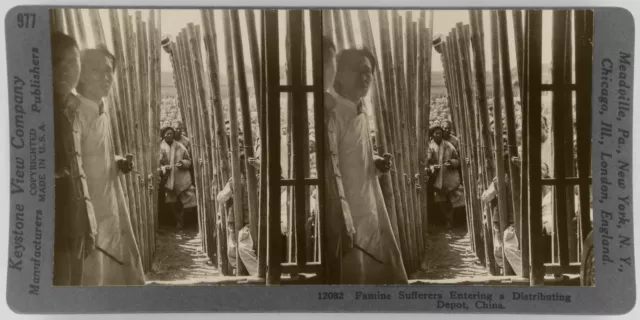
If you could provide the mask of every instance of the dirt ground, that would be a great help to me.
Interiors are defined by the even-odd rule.
[[[443,229],[433,229],[429,231],[424,258],[420,269],[416,273],[412,275],[411,279],[437,280],[448,279],[461,279],[472,278],[482,276],[487,276],[488,272],[482,266],[472,251],[469,236],[466,230],[460,229],[447,230]]]
[[[178,230],[174,228],[164,227],[157,232],[157,254],[153,264],[152,271],[147,274],[147,282],[150,284],[158,283],[167,284],[172,284],[208,282],[212,282],[223,278],[215,266],[210,263],[208,258],[205,253],[201,250],[201,239],[196,229],[190,229]]]

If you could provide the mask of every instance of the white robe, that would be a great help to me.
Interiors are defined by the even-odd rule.
[[[120,172],[115,162],[119,159],[115,154],[111,132],[111,123],[107,113],[99,114],[99,108],[96,103],[79,95],[80,105],[76,112],[77,121],[75,122],[81,138],[81,151],[84,171],[87,177],[88,186],[90,197],[94,207],[97,226],[97,234],[96,245],[98,249],[93,251],[84,261],[84,271],[81,285],[90,286],[115,285],[144,285],[145,279],[140,254],[134,235],[128,209],[119,177]]]
[[[389,216],[385,204],[378,178],[380,174],[375,165],[373,147],[371,143],[368,116],[363,112],[358,115],[357,104],[335,94],[336,102],[334,112],[330,113],[328,124],[332,152],[337,154],[338,167],[355,232],[353,236],[354,248],[348,251],[342,258],[342,283],[353,284],[396,284],[409,282],[404,268],[400,249],[393,233]]]

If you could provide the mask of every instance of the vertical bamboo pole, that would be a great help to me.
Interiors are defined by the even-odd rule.
[[[400,174],[404,177],[403,183],[407,191],[407,213],[409,220],[408,230],[413,230],[415,223],[415,216],[413,195],[411,183],[410,184],[412,173],[410,163],[410,147],[409,143],[410,119],[407,119],[408,115],[407,109],[408,105],[406,93],[406,78],[404,72],[404,41],[401,17],[395,12],[393,18],[394,33],[396,41],[394,47],[396,55],[395,65],[396,89],[398,93],[398,105],[400,109],[398,114],[403,116],[400,128],[401,132],[403,154],[401,166],[404,170],[404,174]],[[417,252],[416,234],[412,231],[408,232],[410,244],[411,257],[409,264],[411,271],[415,270],[418,259]]]
[[[204,26],[205,47],[208,54],[209,82],[211,89],[213,99],[213,118],[215,122],[214,128],[218,149],[219,162],[218,173],[222,182],[221,187],[226,184],[230,177],[229,151],[227,141],[227,135],[224,123],[223,109],[219,79],[219,71],[217,41],[217,36],[214,21],[214,11],[202,9],[201,15]],[[225,213],[222,214],[223,223],[221,227],[217,230],[218,244],[220,251],[219,257],[223,272],[223,274],[228,275],[228,261],[226,253],[227,243]],[[215,211],[222,210],[223,205],[218,203]]]
[[[65,24],[66,28],[66,34],[76,36],[76,34],[74,22],[73,9],[69,8],[63,8],[65,9],[60,9],[64,11],[64,18],[66,22]]]
[[[146,145],[150,138],[145,134],[147,126],[147,119],[146,114],[147,108],[146,89],[146,82],[148,75],[145,63],[145,59],[148,55],[144,41],[144,35],[142,17],[141,11],[135,11],[137,54],[137,70],[133,70],[137,72],[137,85],[140,89],[137,102],[137,107],[134,109],[135,115],[139,120],[137,130],[141,139],[139,145],[141,154],[137,154],[138,162],[142,165],[136,169],[139,173],[140,193],[144,209],[141,213],[142,238],[140,242],[144,243],[146,253],[143,257],[143,263],[146,265],[150,264],[149,257],[150,249],[148,246],[149,242],[148,215],[150,211],[148,197],[148,187],[146,183],[147,169],[146,159],[149,153]]]
[[[265,41],[266,79],[267,117],[268,129],[267,140],[269,153],[268,170],[269,202],[267,234],[268,238],[267,285],[279,284],[281,274],[281,254],[280,213],[280,205],[281,181],[279,173],[281,169],[280,164],[280,123],[279,60],[279,42],[278,15],[277,11],[266,11],[263,30],[266,30],[265,38],[271,41]]]
[[[518,83],[521,105],[525,104],[524,103],[524,98],[523,94],[524,88],[523,84],[524,78],[523,80],[524,71],[523,67],[524,63],[524,35],[522,19],[522,11],[518,10],[512,10],[512,18],[514,27],[514,31],[515,47],[518,76]]]
[[[449,104],[456,128],[456,130],[459,134],[460,138],[460,148],[459,148],[463,173],[464,184],[466,187],[465,193],[467,202],[468,220],[471,220],[474,215],[477,208],[475,201],[475,187],[478,181],[474,181],[471,168],[474,164],[474,160],[470,149],[471,145],[469,128],[467,126],[466,116],[463,116],[464,108],[463,102],[460,99],[460,93],[458,92],[457,81],[455,53],[454,46],[454,40],[452,36],[448,36],[443,44],[442,54],[446,69],[445,74],[449,87],[448,94],[450,98]],[[473,243],[478,243],[478,239],[481,237],[479,233],[472,233],[473,237]],[[474,226],[470,224],[470,230],[474,230]],[[487,264],[484,259],[480,259],[483,264]]]
[[[554,139],[554,161],[556,185],[554,189],[555,193],[555,205],[557,236],[559,241],[559,258],[561,266],[568,266],[570,258],[569,249],[569,240],[567,218],[568,214],[566,177],[565,154],[563,151],[566,130],[563,130],[563,126],[567,126],[572,134],[572,129],[571,117],[565,120],[565,114],[564,109],[568,109],[571,116],[571,104],[567,105],[566,96],[567,86],[565,86],[566,73],[565,64],[567,44],[567,21],[569,12],[565,10],[558,10],[553,12],[553,28],[554,30],[552,40],[552,63],[554,67],[552,73],[553,88],[552,109],[552,125],[554,129],[553,137]],[[570,147],[570,156],[573,152],[572,143],[572,135],[569,138],[571,142]],[[569,162],[573,162],[572,155]]]
[[[512,210],[516,229],[516,238],[520,241],[521,237],[520,226],[521,226],[520,203],[520,175],[519,168],[511,159],[519,157],[517,148],[516,131],[515,106],[514,105],[512,84],[508,36],[506,10],[498,10],[500,46],[500,51],[502,78],[502,83],[504,95],[507,138],[508,147],[509,167],[510,187],[512,199],[512,207],[507,210]],[[494,114],[498,113],[494,110]]]
[[[449,100],[449,106],[451,110],[454,127],[460,138],[460,144],[459,148],[462,170],[462,177],[465,188],[464,192],[465,200],[468,231],[469,232],[473,250],[476,255],[483,265],[487,265],[484,253],[484,248],[481,244],[482,242],[481,229],[477,228],[475,224],[475,214],[477,207],[474,199],[476,192],[475,187],[478,181],[473,181],[470,168],[471,160],[468,148],[470,144],[468,141],[468,131],[462,118],[461,113],[461,107],[457,99],[457,94],[454,79],[452,63],[450,54],[451,46],[448,40],[440,45],[442,48],[441,56],[444,68],[445,78]]]
[[[453,32],[452,41],[452,47],[455,69],[454,74],[459,75],[456,79],[457,84],[458,100],[462,108],[461,113],[461,117],[466,124],[468,136],[468,141],[470,141],[469,152],[471,155],[471,168],[473,184],[471,187],[474,188],[481,179],[477,166],[486,161],[486,156],[479,156],[483,150],[478,143],[476,113],[471,90],[471,84],[469,72],[469,66],[468,49],[462,35],[457,32]],[[493,243],[491,225],[483,227],[482,222],[482,211],[478,193],[472,192],[474,200],[478,209],[475,214],[476,218],[475,230],[483,230],[484,238],[484,245],[485,257],[491,274],[495,274],[495,258],[493,254]],[[491,218],[491,211],[486,209],[487,215],[487,219],[490,224]],[[484,186],[486,186],[486,170],[481,170],[485,177],[485,181]],[[487,167],[486,163],[483,167]]]
[[[235,63],[238,75],[238,79],[243,125],[246,173],[247,179],[248,206],[250,213],[250,223],[251,235],[253,239],[257,239],[258,235],[258,193],[257,195],[258,187],[256,173],[254,167],[248,163],[248,159],[254,157],[253,139],[252,132],[248,92],[246,77],[246,73],[244,65],[244,52],[240,24],[240,19],[238,10],[231,11],[232,26],[234,38],[235,50]]]
[[[63,9],[57,8],[59,9],[50,9],[50,13],[51,29],[52,32],[56,31],[60,32],[65,33],[65,22],[64,13]]]
[[[420,230],[421,223],[419,205],[419,196],[417,192],[415,179],[417,172],[417,153],[418,147],[416,123],[417,99],[416,86],[417,76],[416,69],[417,65],[416,63],[417,47],[416,43],[417,37],[416,31],[417,23],[414,22],[411,10],[406,17],[406,35],[407,39],[406,52],[406,58],[407,100],[406,110],[409,117],[407,122],[409,126],[408,134],[410,147],[409,150],[409,178],[410,182],[409,185],[413,199],[412,214],[414,221],[412,228],[412,232],[415,238],[417,261],[418,265],[415,267],[418,268],[422,258],[421,253],[424,247]]]
[[[123,41],[123,45],[126,63],[127,83],[129,84],[127,109],[128,123],[130,142],[130,148],[135,154],[136,167],[141,168],[140,160],[143,153],[139,146],[142,141],[138,128],[140,119],[136,118],[135,113],[135,108],[134,104],[138,103],[139,89],[135,84],[137,83],[135,68],[136,63],[135,58],[135,39],[132,26],[132,16],[130,16],[128,10],[123,10],[123,29],[124,35],[127,41]],[[144,233],[142,223],[142,217],[145,211],[144,202],[140,193],[141,187],[137,175],[132,175],[133,187],[133,191],[136,207],[136,221],[138,233],[138,241],[144,237]],[[144,244],[142,244],[141,251],[145,252]]]
[[[508,207],[506,182],[504,178],[506,174],[506,169],[504,163],[504,141],[502,119],[502,109],[500,83],[500,65],[499,44],[498,13],[496,10],[491,10],[491,42],[493,86],[493,94],[494,110],[493,114],[494,122],[494,134],[495,148],[494,148],[496,172],[498,179],[497,183],[498,193],[498,203],[500,218],[500,239],[504,239],[503,235],[506,229],[509,225],[509,213],[512,209]],[[506,257],[503,244],[503,259],[505,262],[505,275],[513,274],[513,270],[509,270],[510,263]]]
[[[403,254],[403,259],[409,263],[411,260],[411,252],[408,239],[409,235],[408,230],[409,226],[408,219],[408,213],[404,180],[404,171],[402,159],[402,153],[400,133],[400,118],[397,93],[395,83],[395,76],[392,58],[392,54],[390,28],[387,10],[382,10],[378,12],[378,23],[380,28],[381,42],[381,50],[382,58],[380,62],[383,79],[381,79],[387,93],[387,110],[390,138],[388,142],[395,160],[394,162],[395,172],[392,172],[393,188],[396,204],[397,220],[399,232],[399,240]],[[405,268],[410,269],[407,262]]]
[[[302,47],[304,44],[304,28],[302,11],[298,10],[292,10],[288,12],[287,26],[290,44],[288,52],[290,58],[289,62],[291,66],[289,81],[291,88],[290,103],[296,107],[290,109],[292,118],[297,120],[291,123],[292,141],[292,150],[306,152],[304,149],[305,139],[305,128],[308,122],[307,111],[305,107],[306,93],[301,89],[304,81],[303,54]],[[306,188],[304,184],[304,180],[306,176],[304,171],[304,155],[294,151],[293,156],[293,175],[294,185],[293,192],[294,206],[292,221],[295,225],[295,242],[293,246],[295,249],[295,260],[298,266],[301,270],[306,264],[306,236],[305,223],[306,217],[305,204]]]
[[[115,57],[117,62],[116,67],[116,73],[118,76],[118,87],[120,102],[119,107],[122,111],[122,116],[121,129],[125,137],[134,137],[130,133],[129,126],[127,122],[127,107],[129,94],[128,93],[128,83],[126,67],[125,54],[120,29],[120,21],[117,9],[110,9],[110,23]],[[124,179],[127,191],[131,220],[133,227],[135,237],[139,240],[138,217],[138,207],[135,198],[135,188],[132,181],[136,181],[129,174]],[[130,147],[132,139],[122,139],[122,152],[134,149]]]
[[[208,195],[211,194],[211,186],[208,182],[213,180],[213,161],[212,150],[213,150],[209,109],[206,104],[207,99],[205,90],[206,84],[205,78],[203,74],[204,66],[202,51],[200,26],[195,26],[195,31],[193,33],[194,25],[190,23],[189,28],[196,37],[190,40],[192,49],[195,53],[194,66],[196,71],[196,80],[197,88],[200,100],[199,115],[201,131],[201,141],[202,155],[201,159],[204,172],[202,196],[204,207],[199,209],[202,211],[203,227],[202,233],[204,237],[206,248],[208,253],[212,240],[213,232],[210,231],[210,221],[214,218],[210,216],[213,210],[211,201],[209,201]]]
[[[384,121],[389,118],[387,109],[386,98],[383,86],[381,82],[382,69],[378,68],[377,77],[374,77],[374,84],[372,92],[373,98],[372,100],[377,130],[377,134],[376,139],[378,154],[382,155],[389,152],[391,146],[389,143],[388,133],[389,133],[387,125]],[[391,222],[395,238],[399,240],[399,230],[395,199],[392,186],[391,175],[384,174],[380,178],[380,183],[385,203]],[[368,12],[364,10],[359,10],[358,15],[360,26],[360,30],[363,37],[363,43],[372,50],[374,54],[377,52]],[[381,59],[377,58],[378,62]]]
[[[344,27],[342,17],[340,13],[340,10],[331,10],[333,15],[333,18],[335,25],[336,44],[339,50],[345,49],[347,44],[345,40],[344,33],[345,28]]]
[[[322,17],[323,35],[327,37],[333,41],[333,43],[337,45],[333,29],[333,21],[332,14],[331,10],[322,10]]]
[[[234,186],[234,201],[235,225],[236,237],[244,225],[243,217],[244,207],[245,206],[242,194],[247,191],[241,182],[241,165],[240,160],[238,119],[236,102],[235,81],[235,73],[232,61],[233,57],[233,45],[231,20],[229,10],[224,10],[224,17],[225,41],[225,50],[226,56],[229,60],[227,71],[229,95],[229,113],[231,136],[231,163]],[[237,264],[236,275],[240,275],[240,269],[244,267],[236,248],[237,260]]]
[[[416,253],[417,247],[415,233],[411,231],[415,224],[414,216],[415,214],[414,209],[412,188],[410,183],[412,174],[410,165],[409,136],[410,127],[407,112],[406,79],[404,71],[404,47],[403,26],[401,18],[398,13],[394,13],[392,23],[395,40],[394,48],[395,54],[394,66],[395,72],[395,80],[398,103],[400,122],[402,154],[403,181],[406,190],[407,200],[408,234],[408,238],[410,245],[411,258],[408,264],[412,271],[415,269],[418,258]]]
[[[321,35],[322,31],[322,16],[320,11],[309,11],[311,50],[313,98],[314,106],[321,105],[324,96],[323,73],[323,62],[321,58],[323,50],[322,39]],[[325,216],[325,210],[324,206],[325,196],[325,189],[319,180],[317,192],[318,212],[316,221],[317,223],[316,231],[320,241],[316,241],[318,244],[318,262],[326,263],[320,256],[323,247],[322,243],[324,229],[321,225],[321,222]],[[323,128],[324,121],[323,116],[324,108],[314,107],[314,123],[317,145],[321,146],[325,146],[324,126]],[[325,176],[324,168],[321,164],[321,159],[324,159],[324,148],[321,147],[316,149],[316,176],[319,178]],[[319,273],[324,276],[322,271]]]
[[[476,85],[476,98],[478,103],[477,107],[480,120],[477,124],[481,135],[480,140],[483,147],[478,150],[476,154],[481,155],[478,164],[484,163],[482,172],[484,176],[484,188],[487,188],[495,176],[495,166],[494,157],[492,152],[493,146],[489,122],[489,118],[486,94],[486,86],[483,38],[482,33],[482,26],[480,19],[482,13],[478,11],[470,11],[470,15],[472,26],[472,42],[474,54]],[[487,218],[488,224],[485,236],[485,242],[489,242],[485,247],[485,251],[488,252],[490,271],[495,266],[495,262],[493,254],[493,239],[487,241],[493,234],[493,215],[498,213],[491,209],[489,205],[486,205]],[[472,114],[472,123],[476,120],[472,98],[467,96],[469,108]],[[465,49],[464,55],[468,55],[468,49]],[[465,82],[467,86],[471,86],[470,82]],[[470,58],[468,62],[470,65]]]
[[[590,142],[591,134],[591,79],[592,65],[591,60],[593,49],[593,11],[589,10],[575,10],[575,42],[576,48],[575,52],[576,86],[576,122],[578,161],[579,192],[580,214],[579,221],[580,243],[585,240],[591,230],[590,215],[590,181],[589,176],[591,172],[591,146]]]
[[[528,153],[529,166],[528,168],[529,186],[541,186],[541,156],[540,152],[541,126],[540,120],[541,108],[541,58],[542,48],[541,44],[542,36],[542,12],[538,10],[526,11],[528,23],[527,28],[528,57],[527,61],[528,93],[528,127],[529,131],[527,135],[529,148]],[[540,237],[542,233],[541,189],[540,187],[529,188],[529,229],[530,239],[529,248],[531,269],[530,286],[538,286],[543,284],[545,271],[544,262],[540,253],[541,248]]]
[[[424,143],[424,128],[428,123],[425,124],[425,111],[429,112],[430,106],[428,100],[425,100],[427,91],[426,86],[426,78],[428,77],[426,71],[426,45],[431,43],[427,36],[428,31],[425,27],[426,21],[426,12],[421,10],[417,25],[416,56],[417,83],[416,94],[416,132],[417,144],[415,152],[416,180],[417,197],[419,205],[417,215],[419,222],[419,235],[421,242],[425,242],[426,227],[425,223],[426,219],[426,185],[422,173],[424,158],[428,150],[424,148],[429,146]],[[425,247],[421,245],[421,254]]]
[[[196,194],[199,211],[198,213],[199,229],[203,231],[202,208],[204,208],[202,191],[205,190],[203,186],[203,180],[204,176],[201,162],[199,161],[202,157],[202,151],[203,140],[201,134],[202,130],[200,126],[198,112],[200,105],[193,62],[195,59],[195,53],[190,48],[190,38],[195,36],[191,33],[190,35],[188,28],[183,28],[178,39],[178,43],[181,53],[181,63],[183,71],[184,89],[186,95],[190,100],[185,106],[185,110],[190,119],[190,130],[193,134],[192,139],[192,163],[194,166],[194,174],[196,181]],[[204,246],[204,238],[204,233],[200,243]]]
[[[523,277],[530,278],[530,253],[529,249],[530,245],[529,220],[529,177],[528,173],[529,155],[529,144],[528,140],[529,130],[528,117],[529,73],[529,67],[527,62],[529,58],[529,42],[522,39],[523,48],[519,49],[522,54],[522,80],[520,86],[520,93],[522,98],[521,108],[522,120],[521,124],[522,138],[521,173],[521,187],[520,191],[521,197],[521,234],[522,240],[521,249],[522,253]],[[529,15],[525,15],[525,20],[526,32],[523,34],[515,32],[516,39],[525,37],[528,37],[529,23]],[[516,30],[519,28],[516,24]]]
[[[149,161],[150,182],[152,191],[151,196],[152,215],[151,224],[151,235],[150,239],[154,254],[156,249],[155,244],[155,232],[157,228],[158,210],[158,194],[159,188],[157,179],[155,174],[153,174],[155,168],[159,166],[157,159],[159,152],[159,146],[156,138],[159,131],[160,119],[159,115],[160,105],[158,98],[159,93],[157,79],[160,74],[156,71],[159,64],[159,54],[158,50],[160,46],[156,28],[156,15],[161,12],[153,9],[150,16],[147,41],[150,48],[150,54],[147,63],[149,66],[149,120],[148,137],[150,150]]]
[[[267,125],[267,64],[266,55],[267,43],[266,38],[267,32],[265,28],[265,23],[266,11],[261,11],[261,53],[262,51],[260,70],[260,80],[259,85],[261,89],[261,97],[259,106],[261,146],[260,153],[260,173],[260,201],[258,263],[258,272],[260,278],[266,278],[267,272],[267,243],[268,239],[267,234],[269,201],[268,175],[268,156],[267,152],[268,148]]]
[[[78,41],[83,45],[81,46],[86,47],[87,40],[85,27],[84,20],[82,15],[82,11],[79,9],[71,9],[72,13],[75,17],[76,24],[78,25],[78,30],[77,35]],[[55,9],[58,10],[60,9]]]
[[[262,99],[262,89],[260,85],[261,69],[261,62],[260,49],[258,45],[257,29],[255,19],[255,10],[245,10],[245,15],[246,27],[248,31],[249,45],[249,49],[252,62],[251,67],[253,78],[253,86],[255,93],[255,104],[258,116],[258,123],[260,123],[262,114],[259,111]],[[264,137],[260,136],[260,140],[264,140]]]
[[[574,153],[575,151],[574,142],[574,126],[575,120],[573,114],[576,107],[573,100],[574,91],[565,87],[564,106],[572,106],[569,108],[562,108],[564,120],[562,125],[564,130],[564,140],[563,145],[565,172],[566,177],[576,177],[576,159]],[[577,262],[581,260],[578,257],[578,244],[577,246],[578,235],[576,226],[573,221],[576,216],[576,206],[574,193],[575,191],[575,186],[571,184],[565,188],[567,208],[566,220],[568,237],[568,256],[569,262]],[[564,85],[570,85],[573,81],[573,57],[572,32],[571,28],[572,24],[572,12],[568,11],[566,21],[564,42],[566,47],[565,54]]]
[[[139,122],[135,115],[135,105],[138,101],[139,89],[136,84],[137,80],[135,69],[136,62],[135,59],[135,39],[132,28],[132,18],[129,14],[129,10],[123,10],[122,20],[122,27],[123,35],[126,40],[122,42],[125,57],[126,65],[125,69],[126,71],[127,83],[129,87],[126,106],[127,123],[129,142],[129,150],[136,155],[135,158],[136,167],[141,168],[140,161],[142,152],[139,147],[142,140],[137,129]],[[140,192],[141,188],[137,174],[130,177],[133,182],[133,195],[135,203],[137,238],[139,242],[144,236],[142,221],[142,217],[145,210]],[[141,243],[141,251],[145,252],[144,244]]]
[[[344,20],[345,24],[344,28],[346,32],[346,42],[348,47],[352,48],[356,46],[356,44],[352,19],[352,11],[348,9],[342,9],[344,10],[340,10],[344,16]],[[360,29],[361,33],[364,31]]]

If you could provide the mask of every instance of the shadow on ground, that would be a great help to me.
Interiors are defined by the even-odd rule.
[[[165,227],[157,232],[157,242],[158,246],[156,250],[157,254],[151,270],[147,275],[147,282],[172,282],[176,281],[201,282],[208,282],[222,277],[215,266],[210,263],[208,257],[201,249],[201,239],[196,229],[188,229],[180,230]]]
[[[467,231],[460,229],[447,230],[443,229],[431,229],[429,232],[422,264],[420,269],[410,278],[415,279],[444,280],[442,279],[460,279],[484,276],[489,274],[480,263],[475,255],[471,250],[471,243]]]

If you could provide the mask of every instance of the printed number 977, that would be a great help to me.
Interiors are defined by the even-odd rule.
[[[36,17],[35,13],[19,13],[17,16],[18,27],[21,28],[33,28],[35,27]]]

